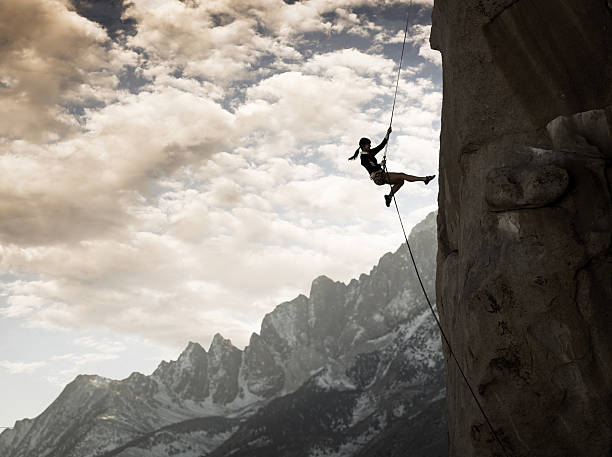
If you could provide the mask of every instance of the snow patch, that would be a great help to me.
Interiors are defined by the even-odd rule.
[[[88,382],[93,386],[97,388],[102,388],[106,387],[110,384],[111,380],[109,379],[98,376],[92,376],[88,378]]]
[[[395,297],[385,306],[384,310],[386,313],[396,317],[406,317],[408,313],[415,303],[417,298],[410,289],[405,289],[399,294]]]
[[[297,331],[296,324],[299,320],[297,317],[297,311],[296,306],[287,305],[283,306],[278,306],[274,311],[268,315],[272,325],[279,337],[286,341],[289,346],[294,346],[298,343],[296,336]]]
[[[352,325],[351,323],[352,328],[356,329],[356,333],[352,341],[352,345],[359,341],[365,332],[365,328],[353,322]]]
[[[377,406],[376,402],[372,399],[368,393],[364,393],[359,397],[353,410],[352,418],[350,424],[351,427],[355,425],[364,419],[372,414],[376,411]]]
[[[315,378],[315,385],[321,389],[325,391],[330,391],[332,390],[339,391],[356,390],[356,386],[349,380],[347,376],[343,374],[339,374],[335,375],[330,370],[326,368]]]

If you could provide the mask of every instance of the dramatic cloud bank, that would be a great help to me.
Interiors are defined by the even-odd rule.
[[[108,329],[180,348],[188,339],[205,342],[218,331],[244,345],[266,311],[299,292],[308,292],[309,281],[321,273],[344,281],[368,269],[384,252],[396,249],[401,240],[394,214],[383,206],[383,188],[375,188],[359,164],[347,161],[361,135],[381,140],[389,120],[407,2],[364,0],[310,0],[289,4],[279,0],[133,0],[125,4],[119,16],[99,22],[84,16],[80,3],[63,0],[4,0],[0,5],[0,94],[0,261],[4,304],[0,306],[0,316],[30,327],[50,329]],[[397,100],[389,167],[420,175],[436,173],[440,105],[439,57],[427,44],[430,1],[414,2],[411,32]],[[436,186],[406,185],[400,199],[409,225],[435,207]],[[120,348],[93,349],[89,356],[57,354],[56,362],[115,358]],[[0,368],[12,373],[27,373],[42,367],[39,362],[0,361]]]

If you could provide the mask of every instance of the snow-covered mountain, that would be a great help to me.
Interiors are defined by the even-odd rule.
[[[398,326],[394,332],[370,342],[370,350],[353,357],[350,363],[331,363],[322,368],[292,393],[276,398],[240,425],[236,433],[212,453],[210,457],[236,456],[243,457],[290,456],[299,457],[400,456],[446,456],[444,409],[444,369],[438,332],[428,312],[424,312]]]
[[[190,343],[176,361],[162,362],[150,377],[137,373],[119,382],[95,376],[77,376],[45,412],[33,420],[20,421],[15,427],[0,434],[1,457],[180,456],[319,456],[402,455],[408,445],[413,455],[445,455],[445,439],[443,361],[438,333],[415,276],[405,244],[394,253],[385,254],[369,274],[345,284],[320,276],[313,281],[309,297],[302,295],[279,306],[264,317],[259,335],[254,333],[243,352],[217,333],[207,351],[196,343]],[[411,244],[430,298],[434,296],[436,244],[436,221],[433,213],[411,231]]]
[[[177,360],[169,363],[163,361],[151,376],[134,373],[124,380],[117,381],[95,376],[80,375],[66,387],[57,399],[39,416],[33,420],[18,422],[13,429],[7,430],[0,435],[0,456],[5,457],[81,457],[99,455],[115,448],[126,442],[169,425],[205,416],[232,418],[250,414],[249,408],[256,407],[259,398],[234,395],[231,401],[225,401],[232,382],[225,382],[226,377],[230,378],[236,364],[236,350],[239,364],[241,352],[218,334],[214,339],[208,353],[197,343],[190,343]],[[219,444],[217,436],[211,436],[211,445]],[[226,438],[227,428],[219,432]]]

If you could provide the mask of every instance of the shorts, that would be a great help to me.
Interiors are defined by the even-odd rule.
[[[375,172],[370,175],[370,179],[374,181],[375,184],[379,185],[383,185],[388,184],[385,172],[381,170]]]

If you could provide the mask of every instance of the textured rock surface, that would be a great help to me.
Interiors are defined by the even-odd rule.
[[[177,394],[185,400],[202,401],[206,399],[209,395],[208,358],[206,351],[198,344],[190,342],[186,349],[179,357],[177,361],[169,362],[163,361],[155,371],[153,375],[159,379],[171,391]]]
[[[494,168],[487,175],[486,187],[485,191],[487,202],[492,210],[504,211],[523,208],[536,208],[552,204],[561,197],[567,188],[569,180],[567,171],[561,167],[550,166],[526,166]]]
[[[591,457],[612,455],[612,175],[610,161],[612,154],[612,12],[608,2],[596,0],[435,0],[431,44],[442,52],[444,87],[441,140],[438,233],[439,240],[437,294],[441,318],[460,361],[509,456]],[[492,436],[454,364],[448,360],[447,401],[451,457],[504,455]]]

